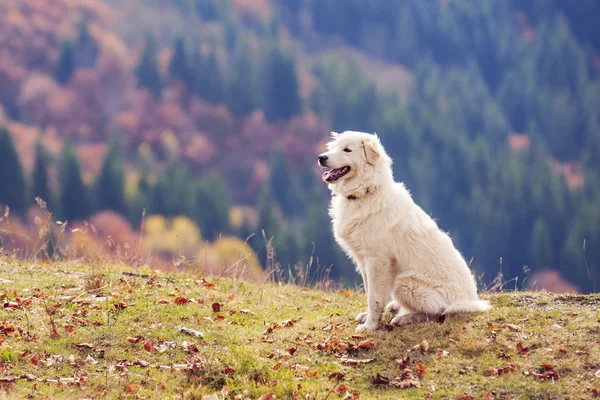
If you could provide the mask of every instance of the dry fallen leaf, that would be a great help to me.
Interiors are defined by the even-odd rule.
[[[455,400],[476,400],[476,398],[474,396],[470,395],[461,395]]]
[[[341,362],[344,364],[352,366],[355,366],[359,364],[364,364],[369,363],[373,361],[373,359],[353,359],[347,358],[343,357],[345,358],[341,358]]]
[[[182,305],[186,304],[190,302],[190,299],[182,296],[183,297],[177,297],[174,302],[175,302],[176,305]]]
[[[127,340],[130,343],[135,344],[139,343],[142,339],[142,337],[138,335],[139,336],[133,337],[127,337],[126,341]]]
[[[447,351],[440,348],[438,348],[437,351],[437,355],[440,357],[449,357],[450,355],[451,354]]]
[[[421,379],[426,373],[426,365],[422,363],[417,363],[416,367],[417,369],[417,374]]]
[[[530,350],[528,347],[524,347],[521,341],[519,341],[516,346],[516,350],[519,352],[522,357],[525,357],[529,354]]]
[[[429,344],[427,340],[423,340],[420,344],[420,347],[423,352],[424,352],[428,351],[429,347]]]
[[[213,303],[212,305],[212,309],[214,313],[220,312],[221,309],[221,305],[218,303]]]
[[[399,365],[399,369],[405,369],[409,367],[410,363],[410,358],[408,357],[402,357],[404,358],[398,359],[396,361]]]
[[[151,339],[145,343],[143,347],[147,352],[151,352],[153,350],[154,346],[154,341]]]
[[[37,366],[39,364],[41,357],[40,353],[36,353],[36,354],[32,356],[30,360],[33,365]]]
[[[517,325],[511,324],[504,324],[503,323],[502,328],[509,328],[510,330],[517,331],[521,330],[521,327]]]
[[[408,369],[403,369],[397,377],[390,381],[390,385],[398,387],[403,389],[405,388],[414,387],[418,388],[422,386],[421,385],[419,379]]]
[[[339,372],[335,372],[331,374],[328,377],[329,380],[335,380],[340,381],[344,380],[345,375],[343,373]]]
[[[370,377],[370,381],[372,385],[382,384],[386,385],[390,384],[390,379],[377,373],[376,377],[372,376]]]
[[[358,343],[358,347],[362,349],[372,349],[376,347],[376,345],[373,339],[372,338],[368,338],[368,339],[363,340]]]

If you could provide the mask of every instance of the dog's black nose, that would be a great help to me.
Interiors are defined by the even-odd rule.
[[[318,155],[318,163],[323,166],[326,161],[327,161],[328,157],[329,156],[324,155],[320,155],[319,157]]]

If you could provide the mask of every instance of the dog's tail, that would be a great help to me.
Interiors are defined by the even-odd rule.
[[[489,302],[484,300],[459,300],[451,304],[444,312],[444,314],[449,314],[463,312],[481,312],[489,310],[491,306]]]

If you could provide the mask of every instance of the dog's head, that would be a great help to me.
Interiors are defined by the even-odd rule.
[[[318,156],[318,164],[327,169],[323,174],[322,179],[329,184],[333,191],[333,185],[344,186],[335,192],[350,192],[358,190],[369,183],[376,184],[379,179],[385,179],[391,176],[391,160],[387,155],[378,137],[374,134],[350,131],[340,134],[333,132],[330,141],[327,145],[328,151]]]

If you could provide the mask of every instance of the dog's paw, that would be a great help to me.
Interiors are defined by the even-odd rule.
[[[395,300],[390,302],[386,305],[386,309],[387,308],[393,311],[399,311],[401,308],[401,304],[396,301]]]
[[[373,331],[377,329],[377,325],[375,324],[362,323],[357,327],[355,331],[358,333],[359,332],[369,331]]]
[[[360,312],[355,318],[355,320],[361,324],[364,324],[366,320],[368,312]]]

